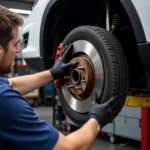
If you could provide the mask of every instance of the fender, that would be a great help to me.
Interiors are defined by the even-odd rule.
[[[131,24],[133,28],[134,33],[136,38],[137,43],[146,43],[146,39],[144,31],[142,25],[141,21],[135,8],[131,0],[120,0],[121,3],[127,13],[130,20]]]
[[[150,55],[150,51],[149,53],[150,48],[150,44],[149,42],[147,43],[146,37],[144,31],[141,21],[137,12],[131,0],[120,0],[120,1],[122,4],[128,15],[133,28],[136,39],[139,52],[139,54],[141,58],[142,63],[145,71],[147,84],[147,89],[150,93],[150,60],[149,62]]]
[[[54,63],[54,61],[56,50],[57,47],[54,48],[54,47],[56,40],[54,37],[56,36],[57,31],[58,31],[62,15],[62,12],[64,8],[65,4],[60,0],[50,0],[46,7],[45,11],[44,12],[41,24],[40,35],[40,54],[43,58],[43,59],[45,66],[47,69],[52,67]]]
[[[40,56],[42,56],[43,58],[44,54],[44,49],[43,51],[44,47],[44,44],[43,39],[44,35],[45,27],[47,23],[46,24],[48,17],[48,15],[52,13],[50,12],[54,11],[51,9],[54,4],[55,4],[57,0],[50,0],[50,1],[46,7],[45,11],[44,12],[41,25],[40,34]]]

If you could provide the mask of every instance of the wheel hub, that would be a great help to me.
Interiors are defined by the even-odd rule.
[[[72,95],[80,100],[83,100],[87,98],[91,93],[93,89],[95,82],[94,84],[95,78],[95,73],[93,65],[91,61],[88,57],[88,56],[84,54],[80,54],[79,56],[72,59],[71,62],[78,62],[78,63],[77,67],[73,69],[73,70],[69,72],[69,76],[67,78],[67,86],[69,90]]]

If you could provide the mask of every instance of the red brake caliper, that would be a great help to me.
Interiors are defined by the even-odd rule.
[[[64,48],[66,46],[62,43],[60,43],[57,49],[55,58],[55,62],[56,62],[60,55],[60,54]],[[54,84],[55,88],[60,88],[61,86],[61,78],[54,80]]]

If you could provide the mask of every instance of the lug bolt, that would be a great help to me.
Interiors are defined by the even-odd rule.
[[[75,90],[82,90],[82,88],[80,87],[75,87]]]
[[[71,89],[69,88],[74,88],[74,85],[69,85],[68,88]]]
[[[86,83],[86,80],[81,80],[81,83]]]
[[[79,67],[76,68],[79,70],[85,70],[85,67],[83,66]]]

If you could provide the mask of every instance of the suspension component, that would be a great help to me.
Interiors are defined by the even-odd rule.
[[[116,29],[119,25],[120,27],[121,22],[121,18],[117,13],[113,15],[112,20],[111,32],[113,33]]]

